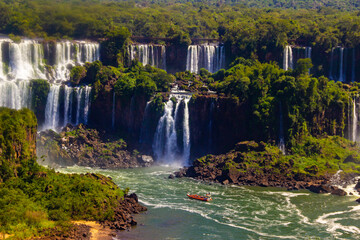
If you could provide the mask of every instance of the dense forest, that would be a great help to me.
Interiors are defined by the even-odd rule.
[[[223,42],[231,43],[243,52],[264,51],[271,47],[280,47],[290,41],[295,41],[305,42],[311,45],[318,45],[327,50],[338,45],[349,47],[360,44],[359,34],[360,18],[357,11],[345,11],[334,8],[324,7],[313,9],[288,9],[264,8],[254,8],[250,1],[246,6],[235,2],[231,4],[216,2],[209,4],[202,2],[190,2],[184,3],[161,1],[155,3],[126,1],[92,1],[88,0],[56,1],[45,0],[25,1],[0,1],[0,32],[4,34],[11,34],[23,36],[49,38],[103,38],[120,28],[126,28],[132,36],[155,37],[163,37],[177,40],[188,45],[193,38],[221,38]],[[356,3],[341,1],[340,5],[333,3],[337,6],[347,5],[356,7]],[[305,1],[296,1],[297,5],[312,6]],[[269,3],[260,3],[256,1],[260,6],[266,5],[273,6]],[[291,4],[295,1],[284,1],[284,5]]]

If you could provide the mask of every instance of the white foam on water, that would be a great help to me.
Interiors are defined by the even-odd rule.
[[[350,211],[341,211],[333,212],[325,214],[322,215],[315,220],[316,223],[319,223],[327,226],[327,231],[331,232],[332,233],[336,236],[340,235],[340,233],[336,230],[341,230],[350,233],[356,234],[360,234],[360,230],[358,227],[354,226],[345,226],[338,222],[336,221],[343,220],[343,218],[330,218],[330,217],[348,213],[353,212],[358,212],[360,209],[360,205],[358,206],[350,207]]]

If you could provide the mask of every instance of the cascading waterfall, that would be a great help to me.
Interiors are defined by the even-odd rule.
[[[28,81],[21,81],[17,82],[13,81],[0,81],[0,107],[6,107],[14,109],[29,108],[31,107],[31,93],[30,82]]]
[[[220,45],[188,45],[187,57],[186,70],[195,73],[199,73],[200,68],[204,68],[212,73],[216,72],[225,67],[225,51],[224,46]]]
[[[30,108],[32,100],[30,84],[32,79],[44,79],[50,82],[57,81],[65,81],[69,80],[70,68],[76,65],[81,65],[87,62],[92,62],[100,59],[100,48],[98,43],[83,41],[61,41],[54,44],[46,43],[36,40],[32,40],[24,39],[19,42],[15,42],[8,38],[0,39],[0,106],[8,107],[13,109]],[[64,96],[60,98],[62,85],[52,83],[50,86],[50,91],[47,99],[45,111],[45,121],[43,129],[51,128],[56,129],[69,123],[75,124],[82,123],[87,124],[89,112],[91,87],[74,88],[64,85]],[[61,123],[59,107],[64,105],[64,117]],[[51,68],[46,68],[45,63],[51,66]],[[76,109],[76,115],[73,114],[73,108]],[[72,103],[77,103],[75,108]],[[6,58],[4,52],[8,53]],[[65,102],[60,104],[60,100]],[[45,49],[47,55],[45,56]]]
[[[71,123],[72,119],[72,110],[73,88],[69,87],[65,85],[64,88],[64,122],[63,126],[65,126],[69,123]]]
[[[329,79],[337,81],[345,82],[356,81],[356,52],[354,47],[352,50],[343,48],[344,47],[337,47],[332,49],[330,57]]]
[[[184,163],[187,164],[190,156],[190,137],[189,118],[189,113],[188,104],[190,100],[190,98],[184,98],[185,108],[184,107],[184,112],[183,127],[184,125],[183,132],[183,158],[186,162]]]
[[[0,80],[4,80],[6,78],[5,76],[4,67],[4,63],[2,57],[3,53],[2,52],[3,43],[6,41],[4,39],[0,39]]]
[[[156,45],[141,44],[137,45],[130,45],[129,48],[130,60],[138,59],[138,61],[142,63],[144,66],[148,64],[154,67],[161,68],[165,70],[166,70],[166,47],[162,45]]]
[[[31,40],[23,40],[19,43],[9,42],[9,69],[8,76],[12,79],[17,79],[26,80],[39,78],[41,79],[45,79],[44,67],[43,64],[44,58],[43,51],[40,44],[38,42]]]
[[[166,103],[163,116],[160,119],[158,123],[153,142],[153,151],[157,159],[158,160],[168,164],[179,163],[183,165],[187,165],[190,155],[190,139],[189,116],[188,102],[190,101],[191,95],[184,92],[182,93],[178,92],[173,92],[170,96],[170,100]],[[183,114],[181,117],[180,110],[180,106],[183,102],[184,108]],[[179,139],[178,132],[181,128],[183,136],[181,140]],[[179,140],[182,141],[182,149],[179,145]],[[176,98],[176,103],[173,102],[172,98]],[[178,120],[182,118],[184,120],[180,123]],[[179,123],[181,126],[178,126]]]
[[[58,127],[59,117],[59,101],[60,85],[53,85],[50,87],[50,91],[48,95],[47,100],[45,112],[45,124],[44,128],[47,129],[55,129]]]
[[[284,48],[283,57],[283,69],[285,70],[289,70],[293,69],[293,58],[292,47],[288,45]]]
[[[44,54],[45,46],[48,52],[51,50],[48,44],[35,40],[24,39],[19,42],[14,42],[9,39],[0,39],[0,79],[7,80],[26,80],[37,79],[58,80],[65,81],[69,79],[69,67],[99,60],[100,56],[99,48],[100,50],[99,43],[80,41],[76,41],[72,42],[68,41],[63,41],[55,43],[54,52],[55,63],[52,66],[52,70],[45,68],[45,62],[49,60],[44,58]],[[3,59],[2,49],[6,49],[9,54],[7,59]],[[8,68],[4,68],[4,65],[8,65]]]
[[[354,98],[352,102],[353,104],[352,121],[352,141],[356,142],[357,140],[357,129],[358,121],[356,107],[356,99]]]
[[[339,78],[338,80],[342,82],[344,81],[345,78],[346,80],[346,77],[344,77],[343,65],[344,59],[344,48],[341,47],[340,50],[340,58],[339,73]]]
[[[57,130],[69,123],[77,125],[81,123],[87,124],[90,106],[90,101],[91,87],[87,86],[83,87],[72,87],[64,86],[63,97],[64,98],[60,97],[61,92],[60,90],[62,86],[60,85],[54,84],[50,86],[50,91],[48,95],[45,112],[45,123],[42,129],[50,129]],[[60,106],[62,105],[64,106],[64,119],[62,125],[60,122]],[[76,108],[75,117],[75,122],[73,119],[73,114],[72,109]],[[61,105],[60,99],[64,101]],[[73,99],[77,100],[74,103]]]
[[[84,118],[83,120],[85,124],[88,124],[88,119],[90,107],[90,103],[91,103],[90,101],[91,87],[87,86],[85,86],[85,92],[84,109]]]

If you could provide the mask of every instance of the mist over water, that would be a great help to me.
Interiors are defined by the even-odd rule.
[[[60,170],[64,172],[69,173],[97,172],[109,176],[123,189],[129,187],[131,192],[135,192],[138,196],[141,203],[148,207],[148,212],[134,216],[139,225],[130,231],[120,232],[117,239],[358,239],[360,232],[360,206],[355,202],[356,196],[342,197],[324,194],[317,194],[306,191],[288,191],[278,188],[245,187],[233,186],[225,186],[217,184],[209,184],[189,179],[168,179],[168,175],[177,169],[170,167],[160,166],[156,167],[120,170],[103,170],[87,168],[73,167]],[[213,202],[203,202],[190,199],[186,197],[186,192],[201,194],[212,193]]]

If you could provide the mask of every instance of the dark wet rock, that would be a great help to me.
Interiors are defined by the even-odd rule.
[[[139,204],[137,195],[134,193],[130,195],[125,195],[123,200],[120,201],[120,205],[115,209],[115,214],[114,221],[110,221],[106,220],[107,221],[100,222],[103,226],[108,227],[111,229],[122,230],[126,230],[133,226],[137,225],[137,223],[134,219],[132,215],[133,214],[137,214],[141,212],[147,211],[147,208]]]
[[[235,151],[243,152],[254,151],[264,151],[265,147],[265,145],[262,141],[261,143],[257,143],[253,141],[242,141],[244,142],[240,142],[235,145]]]
[[[360,191],[360,179],[359,179],[355,186],[355,188],[359,193]]]
[[[111,139],[103,133],[101,133],[94,129],[88,129],[82,124],[74,127],[69,124],[59,133],[49,130],[40,133],[38,137],[38,151],[40,156],[45,156],[45,164],[52,165],[69,166],[74,165],[105,168],[122,168],[145,167],[152,165],[154,161],[152,157],[147,155],[141,155],[135,151],[131,152],[128,150],[126,142],[121,139]]]
[[[312,185],[308,187],[308,190],[315,193],[330,193],[332,189],[331,188],[330,186],[324,185]]]
[[[359,197],[356,201],[356,202],[360,203],[360,199]]]
[[[90,226],[83,224],[73,224],[65,229],[59,226],[49,229],[44,229],[40,231],[40,235],[46,235],[43,237],[39,237],[33,239],[42,240],[59,240],[72,239],[85,240],[89,240],[91,239]]]
[[[331,192],[332,195],[342,196],[346,196],[347,194],[345,191],[337,187],[334,187],[333,185]]]

